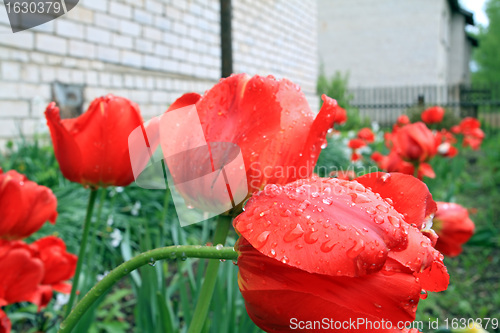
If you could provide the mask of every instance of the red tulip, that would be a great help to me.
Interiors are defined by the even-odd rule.
[[[475,225],[470,219],[467,209],[455,203],[438,202],[437,205],[438,209],[434,219],[433,228],[439,237],[435,246],[437,250],[448,256],[456,256],[462,252],[462,245],[467,242],[474,233]]]
[[[4,174],[0,168],[0,239],[4,239],[8,240],[25,238],[40,229],[43,224],[47,221],[54,224],[57,217],[57,199],[49,188],[39,185],[34,182],[29,180],[23,175],[12,169]]]
[[[429,108],[422,112],[421,117],[422,121],[423,121],[428,124],[440,123],[443,119],[445,111],[442,107],[436,106]]]
[[[47,108],[45,114],[54,146],[55,154],[62,172],[65,177],[71,181],[80,183],[85,186],[125,186],[131,183],[134,179],[128,151],[128,136],[134,129],[143,123],[138,106],[127,99],[111,95],[95,99],[84,114],[74,119],[60,119],[59,109],[53,101]]]
[[[367,143],[373,143],[375,140],[375,135],[371,129],[369,128],[363,128],[358,132],[357,136],[360,140],[361,139]]]
[[[273,183],[284,184],[294,180],[311,176],[322,146],[326,144],[325,134],[333,125],[338,107],[336,101],[323,95],[324,103],[316,119],[308,105],[305,97],[298,86],[285,79],[277,80],[272,77],[250,76],[238,74],[222,80],[202,96],[193,93],[184,95],[168,108],[167,113],[179,108],[195,104],[205,139],[211,146],[211,155],[225,155],[220,150],[229,144],[236,145],[241,149],[247,176],[249,193],[262,189],[266,184]],[[178,172],[172,178],[182,180],[192,178],[185,166],[191,164],[194,157],[200,165],[208,160],[209,155],[197,156],[190,155],[185,158],[167,159],[169,169]],[[191,124],[182,124],[166,147],[162,145],[163,153],[167,156],[171,156],[169,147],[177,148],[182,145],[193,130]],[[213,190],[213,181],[206,184],[199,184],[195,187],[183,189],[185,197],[198,198]],[[228,178],[235,178],[229,173]],[[217,145],[211,143],[223,143]]]
[[[28,245],[21,241],[6,241],[0,240],[0,306],[26,301],[31,301],[36,293],[43,278],[44,272],[43,262],[34,256],[33,252]]]
[[[485,136],[484,132],[479,128],[476,128],[464,133],[464,137],[463,144],[464,147],[470,146],[472,149],[477,150],[479,149]]]
[[[1,309],[0,310],[0,333],[9,333],[11,330],[11,323],[5,312]]]
[[[466,147],[470,146],[471,148],[475,150],[479,149],[485,136],[484,132],[480,128],[480,122],[475,118],[471,117],[467,117],[462,120],[460,124],[452,127],[451,131],[456,134],[464,134],[463,146]]]
[[[29,246],[35,251],[36,256],[42,260],[45,270],[44,276],[41,284],[51,286],[53,290],[68,294],[71,290],[71,285],[65,282],[73,277],[76,268],[77,256],[67,252],[65,242],[59,238],[52,236],[47,236],[36,241]]]
[[[373,321],[387,320],[392,322],[413,320],[422,290],[437,291],[446,289],[449,277],[442,262],[442,255],[432,247],[432,242],[420,231],[436,208],[426,185],[408,175],[376,173],[359,178],[355,181],[314,178],[294,182],[284,186],[268,185],[264,191],[254,194],[245,207],[245,211],[235,219],[234,225],[241,237],[238,242],[239,285],[251,319],[266,332],[292,332],[290,318],[313,321],[329,318],[339,321],[363,318]],[[372,331],[362,328],[358,331]]]
[[[437,153],[434,136],[424,123],[418,122],[403,127],[397,130],[392,137],[392,142],[395,150],[405,161],[414,161],[423,162],[427,161]]]
[[[478,119],[471,117],[467,117],[463,119],[462,120],[458,126],[458,131],[463,134],[469,133],[475,129],[479,129],[480,127],[480,123]],[[457,130],[456,127],[455,130]]]
[[[354,149],[358,149],[362,147],[366,146],[366,144],[364,140],[357,138],[353,138],[355,139],[351,139],[348,143],[349,148]]]
[[[396,124],[401,127],[410,123],[410,120],[408,116],[403,114],[398,117],[397,120]]]

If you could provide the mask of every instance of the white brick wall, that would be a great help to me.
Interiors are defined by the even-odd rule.
[[[218,81],[220,74],[220,47],[219,0],[80,0],[79,4],[66,15],[36,28],[14,34],[10,33],[5,12],[0,9],[0,143],[24,131],[29,135],[44,128],[43,111],[51,99],[51,82],[58,81],[84,85],[85,108],[93,98],[109,93],[125,96],[138,103],[145,118],[160,114],[181,94],[191,91],[202,93]],[[317,109],[315,90],[317,72],[316,11],[316,0],[233,0],[233,47],[234,71],[288,78],[301,85],[313,109]]]

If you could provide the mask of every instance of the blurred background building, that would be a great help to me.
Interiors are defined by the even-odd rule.
[[[332,76],[336,71],[349,72],[349,82],[351,87],[385,87],[452,84],[468,83],[470,79],[469,66],[472,48],[477,44],[476,40],[468,35],[465,30],[466,25],[474,25],[473,14],[460,7],[457,0],[339,0],[318,0],[318,40],[319,58],[327,76]]]

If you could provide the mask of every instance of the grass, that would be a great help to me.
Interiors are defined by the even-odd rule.
[[[472,215],[477,227],[476,234],[465,247],[462,255],[445,261],[451,276],[451,284],[447,291],[440,293],[430,293],[428,298],[419,303],[417,319],[428,325],[429,320],[461,318],[500,318],[500,238],[498,234],[500,211],[500,152],[496,145],[500,140],[500,133],[486,138],[481,151],[465,150],[453,160],[436,158],[432,163],[437,175],[435,180],[425,179],[436,200],[457,202],[467,207],[477,209],[477,213]],[[82,291],[88,290],[101,274],[134,255],[149,248],[176,244],[203,244],[210,241],[214,228],[212,220],[181,228],[174,213],[173,203],[168,204],[168,214],[164,210],[165,200],[169,198],[165,191],[147,190],[132,185],[124,189],[118,188],[101,189],[98,198],[93,230],[91,234],[90,258],[100,258],[86,262]],[[83,321],[79,331],[100,332],[153,332],[160,327],[167,331],[186,332],[206,263],[202,260],[172,260],[145,267],[123,280],[112,290],[103,296],[100,303]],[[0,161],[0,165],[4,170],[15,169],[25,174],[32,180],[51,188],[57,196],[59,217],[55,226],[47,224],[30,240],[49,234],[58,235],[66,241],[70,252],[77,252],[88,194],[88,190],[63,178],[59,170],[51,147],[25,140],[9,147]],[[218,333],[244,333],[261,332],[250,320],[245,310],[243,300],[237,286],[237,266],[227,261],[221,267],[209,318],[203,332]],[[35,307],[27,304],[12,305],[6,309],[13,322],[14,332],[33,332],[39,331],[55,332],[61,311],[53,301],[48,308],[37,314]],[[349,162],[340,139],[331,141],[320,157],[319,166],[347,166]],[[112,232],[119,229],[123,238],[118,248],[112,245]],[[237,236],[232,230],[227,245],[234,245]],[[364,167],[372,165],[365,157]],[[424,332],[433,331],[424,326]],[[354,170],[363,170],[359,165]]]

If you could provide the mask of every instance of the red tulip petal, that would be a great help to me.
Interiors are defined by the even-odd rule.
[[[299,320],[320,320],[324,318],[332,318],[336,320],[355,320],[359,318],[368,318],[372,321],[389,318],[396,325],[397,321],[414,320],[416,307],[420,298],[420,286],[416,278],[403,267],[395,262],[390,262],[395,270],[389,271],[384,271],[357,278],[345,277],[334,277],[325,275],[308,273],[302,270],[263,255],[252,247],[243,245],[247,242],[243,239],[239,248],[241,254],[238,260],[239,272],[239,286],[246,303],[248,311],[252,318],[261,328],[279,331],[290,324],[290,318],[299,318]]]
[[[29,301],[37,289],[42,280],[44,269],[41,260],[34,258],[28,249],[16,248],[9,251],[0,258],[0,283],[0,303],[3,301],[9,304],[25,301]]]
[[[61,293],[69,294],[71,292],[72,286],[70,283],[62,283],[62,282],[60,283],[52,284],[51,286],[53,290],[57,291]]]
[[[82,157],[79,146],[77,144],[74,137],[67,128],[63,126],[62,121],[60,118],[59,109],[53,101],[47,107],[45,113],[53,144],[55,154],[62,172],[64,176],[71,181],[80,182],[82,175],[81,173]]]
[[[8,317],[5,312],[1,309],[0,310],[0,333],[10,333],[11,331],[11,323]]]
[[[425,177],[434,178],[436,177],[435,173],[431,166],[427,163],[420,163],[419,165],[418,174],[420,179],[422,179],[425,175]]]
[[[323,104],[319,112],[314,121],[308,134],[307,139],[300,154],[302,154],[303,159],[300,165],[310,166],[314,167],[323,147],[326,142],[326,135],[329,129],[333,127],[336,116],[336,112],[338,112],[338,106],[337,101],[323,94],[322,96]],[[301,178],[310,177],[307,175],[304,177],[302,174]]]
[[[38,240],[29,246],[36,251],[38,256],[43,262],[45,269],[45,273],[41,284],[52,285],[56,285],[73,277],[76,268],[77,256],[66,252],[66,246],[63,240],[53,236],[48,236]]]
[[[57,217],[57,199],[49,188],[39,185],[34,182],[30,181],[23,175],[14,170],[11,170],[0,175],[0,210],[2,218],[0,225],[0,238],[9,239],[19,239],[27,237],[41,228],[47,220],[54,224]]]
[[[432,197],[432,195],[425,184],[414,177],[408,175],[397,173],[386,173],[379,172],[367,174],[357,178],[356,181],[371,189],[375,192],[380,194],[382,198],[391,200],[395,209],[403,215],[406,222],[420,229],[426,220],[436,212],[437,206]]]
[[[282,187],[274,184],[266,186],[265,190],[254,195],[245,206],[245,212],[239,215],[234,222],[235,229],[262,253],[278,260],[312,273],[342,276],[360,276],[380,270],[383,265],[390,249],[403,249],[406,245],[406,236],[408,225],[402,221],[402,216],[393,208],[376,194],[354,181],[346,181],[330,178],[312,178],[305,180],[300,180]]]
[[[38,311],[42,310],[41,309],[46,307],[51,300],[53,295],[53,291],[52,286],[48,285],[39,285],[37,289],[31,296],[29,300],[32,303],[37,305],[38,307]]]
[[[446,290],[449,283],[449,276],[446,268],[443,263],[443,255],[433,248],[431,241],[416,228],[410,226],[408,237],[409,241],[408,246],[405,250],[397,252],[392,250],[389,254],[389,257],[397,261],[414,272],[415,276],[419,278],[422,288],[426,290],[436,292]]]
[[[201,95],[200,95],[196,93],[186,93],[179,98],[173,103],[168,107],[167,111],[169,111],[181,108],[187,106],[191,105],[195,105],[201,98]]]

